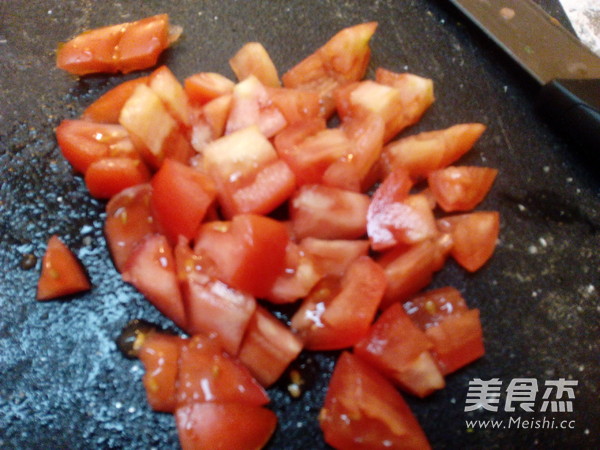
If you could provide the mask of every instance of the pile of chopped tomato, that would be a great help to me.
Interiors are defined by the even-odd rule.
[[[472,148],[486,127],[475,122],[395,138],[418,120],[434,102],[433,81],[416,75],[377,68],[374,80],[362,80],[370,60],[369,42],[378,24],[364,23],[343,30],[281,77],[265,49],[258,43],[247,43],[230,61],[237,83],[217,73],[199,72],[180,82],[165,65],[148,75],[119,85],[92,103],[78,120],[64,120],[55,132],[64,157],[82,174],[92,196],[107,199],[105,233],[114,262],[121,275],[191,338],[152,333],[141,344],[139,356],[147,369],[144,381],[150,405],[156,410],[174,412],[183,448],[257,448],[266,444],[277,423],[274,414],[263,407],[269,400],[263,388],[273,384],[302,350],[345,350],[337,363],[319,420],[327,443],[337,448],[427,448],[427,440],[396,387],[421,398],[445,386],[444,376],[484,355],[479,310],[469,309],[459,292],[450,287],[423,292],[450,255],[468,271],[477,271],[493,255],[499,230],[498,212],[473,210],[488,193],[498,172],[492,168],[451,165]],[[136,25],[118,28],[110,27],[88,33],[85,42],[115,59],[114,41],[119,49],[118,65],[84,64],[78,72],[132,70],[123,60],[123,43]],[[278,320],[265,305],[296,303],[289,325]],[[75,44],[61,48],[59,63]],[[333,114],[339,116],[339,126],[327,125]]]

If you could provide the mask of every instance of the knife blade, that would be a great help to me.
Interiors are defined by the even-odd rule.
[[[457,8],[505,51],[541,85],[537,101],[537,107],[551,122],[560,127],[569,134],[576,145],[594,162],[600,166],[600,58],[585,46],[556,20],[531,0],[450,0]]]

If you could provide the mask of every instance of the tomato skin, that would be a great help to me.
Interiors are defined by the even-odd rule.
[[[152,209],[159,225],[172,243],[176,243],[179,234],[189,239],[194,237],[209,207],[216,196],[216,191],[213,183],[207,176],[192,168],[174,160],[166,159],[159,170],[152,179],[151,183],[153,190],[151,201]]]
[[[252,376],[246,367],[237,360],[226,353],[214,339],[200,335],[194,335],[181,349],[177,388],[177,405],[208,402],[215,403],[241,403],[256,406],[261,406],[269,403],[269,397],[262,387]]]
[[[428,177],[428,184],[437,202],[445,212],[468,211],[476,207],[485,197],[491,188],[498,172],[496,169],[484,167],[466,166],[450,166],[443,169],[439,169],[430,173]]]
[[[93,73],[112,73],[121,72],[126,73],[147,68],[155,65],[159,55],[169,44],[169,22],[166,13],[136,21],[109,26],[86,31],[59,47],[57,54],[57,66],[62,69],[72,74],[81,76]]]
[[[366,335],[375,315],[385,290],[386,282],[385,275],[382,269],[369,256],[361,256],[352,263],[340,281],[324,279],[319,283],[315,287],[292,318],[292,328],[296,330],[303,341],[306,348],[312,350],[331,350],[347,348],[355,344]]]
[[[154,234],[145,237],[135,248],[129,257],[122,273],[122,279],[136,287],[156,308],[182,328],[185,329],[187,322],[184,307],[179,288],[172,248],[164,235]]]
[[[97,99],[84,110],[81,119],[89,121],[99,123],[118,124],[120,112],[127,99],[132,95],[138,85],[143,84],[147,84],[149,77],[146,76],[123,82],[105,93]]]
[[[65,159],[80,173],[84,174],[93,162],[106,157],[124,157],[139,158],[138,153],[135,149],[126,129],[120,125],[95,123],[79,120],[63,120],[55,131],[58,144]]]
[[[411,320],[400,303],[393,303],[377,320],[370,329],[369,334],[355,345],[354,350],[356,355],[399,385],[403,390],[422,398],[445,386],[444,378],[437,367],[434,359],[429,351],[434,347],[424,332],[419,329]]]
[[[238,356],[241,362],[245,364],[256,378],[263,386],[268,387],[277,381],[292,361],[298,356],[302,349],[302,341],[274,316],[265,309],[258,306],[250,322]]]
[[[262,448],[266,445],[275,429],[277,422],[276,415],[271,411],[263,407],[234,403],[194,403],[178,408],[175,415],[180,444],[183,450],[254,450]]]
[[[147,183],[125,189],[111,198],[106,207],[106,218],[104,226],[104,232],[115,267],[121,272],[134,247],[147,235],[152,234],[158,231],[151,211],[150,200],[152,193],[151,185]]]
[[[298,189],[290,201],[290,215],[295,236],[299,239],[306,237],[314,237],[324,239],[354,239],[363,236],[366,232],[367,221],[366,216],[371,199],[366,195],[337,188],[319,185],[305,185]]]
[[[36,297],[37,301],[44,301],[88,290],[92,287],[80,263],[76,257],[60,239],[57,235],[52,235],[48,241],[44,256],[42,260],[42,265],[40,277],[38,281]]]
[[[404,400],[394,387],[382,375],[350,353],[345,352],[339,357],[333,372],[325,399],[324,406],[319,416],[319,420],[326,442],[334,448],[371,450],[392,448],[411,449],[429,449],[430,446],[420,426]]]
[[[470,150],[486,129],[483,124],[475,123],[466,123],[452,126],[446,129],[423,132],[418,134],[402,138],[392,142],[385,146],[382,153],[383,168],[388,173],[397,167],[402,167],[409,171],[411,178],[416,180],[426,177],[430,172],[447,166],[457,160]]]
[[[262,44],[255,42],[248,42],[241,47],[238,51],[229,61],[230,66],[239,81],[242,81],[251,75],[255,76],[264,86],[277,87],[281,85],[276,68],[267,51]]]
[[[137,356],[143,364],[146,372],[143,377],[143,382],[146,392],[147,400],[153,410],[164,412],[174,412],[177,405],[177,388],[176,384],[179,370],[178,366],[181,349],[186,342],[183,338],[165,333],[153,332],[146,336]]]
[[[123,157],[108,157],[97,160],[90,164],[85,174],[85,181],[87,189],[93,197],[105,199],[109,199],[125,189],[148,182],[151,176],[149,171],[145,164],[139,159],[135,159]]]
[[[202,334],[213,336],[230,355],[237,355],[246,330],[256,308],[256,302],[253,297],[236,290],[215,278],[215,270],[211,262],[199,255],[194,254],[185,238],[181,237],[175,249],[177,272],[183,296],[187,319],[186,331],[191,335]]]
[[[437,224],[441,231],[450,233],[453,241],[451,252],[452,257],[463,267],[469,271],[474,272],[481,268],[491,257],[495,250],[499,233],[500,221],[498,212],[494,211],[478,211],[476,212],[449,216],[438,220]]]

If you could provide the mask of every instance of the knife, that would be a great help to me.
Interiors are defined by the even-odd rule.
[[[555,126],[559,126],[571,137],[573,142],[595,163],[600,167],[600,59],[557,21],[531,0],[449,0],[504,50],[540,84],[541,88],[537,100],[537,107]]]

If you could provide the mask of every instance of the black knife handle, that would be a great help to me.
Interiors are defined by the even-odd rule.
[[[537,105],[541,113],[545,115],[553,124],[559,127],[571,137],[573,143],[581,150],[583,154],[600,167],[600,79],[556,79],[544,85],[539,95]]]

